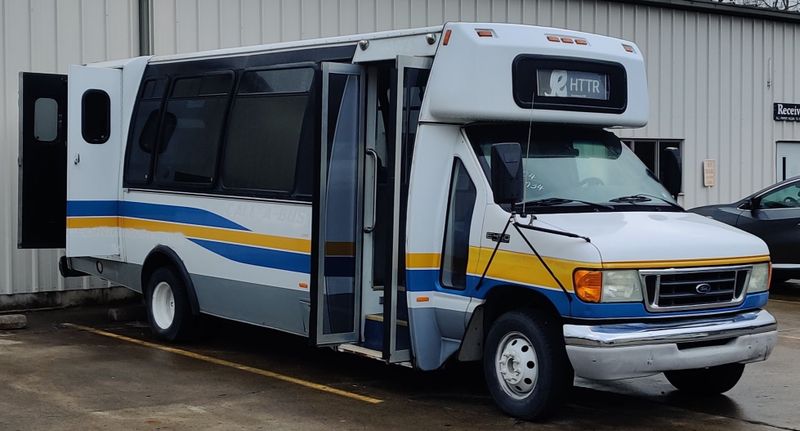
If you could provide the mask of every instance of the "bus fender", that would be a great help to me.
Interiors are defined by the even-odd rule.
[[[193,315],[198,315],[200,311],[198,298],[191,278],[183,262],[174,250],[164,245],[158,245],[147,254],[142,270],[142,286],[144,290],[150,274],[156,269],[163,266],[170,266],[174,268],[183,281],[187,291],[192,312]]]

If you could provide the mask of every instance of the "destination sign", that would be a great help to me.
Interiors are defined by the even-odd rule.
[[[537,89],[536,93],[538,97],[580,98],[606,101],[609,100],[609,94],[608,75],[605,74],[571,70],[545,69],[537,69]]]

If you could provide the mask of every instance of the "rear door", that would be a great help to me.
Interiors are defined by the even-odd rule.
[[[31,73],[21,72],[20,77],[19,104],[20,134],[18,164],[19,171],[18,232],[18,248],[63,248],[65,244],[67,126],[67,75]]]
[[[122,84],[122,69],[76,66],[71,66],[69,70],[69,121],[67,163],[67,227],[66,250],[67,256],[110,256],[119,254],[119,232],[117,214],[117,203],[121,189],[119,170],[123,146],[121,102]]]

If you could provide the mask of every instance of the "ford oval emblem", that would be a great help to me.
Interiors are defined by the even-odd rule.
[[[708,294],[711,290],[711,286],[707,283],[703,283],[696,285],[695,289],[698,294]]]

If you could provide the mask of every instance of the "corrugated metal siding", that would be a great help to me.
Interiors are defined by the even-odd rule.
[[[594,32],[633,40],[641,47],[647,60],[651,103],[651,122],[645,129],[619,132],[626,137],[684,139],[684,203],[687,207],[734,200],[775,181],[775,141],[800,139],[800,123],[777,123],[772,120],[772,102],[800,102],[800,83],[795,83],[800,61],[795,42],[800,36],[799,25],[603,1],[573,0],[153,0],[154,51],[157,55],[328,36],[434,25],[450,20],[510,22],[552,26]],[[57,251],[16,251],[17,153],[17,73],[22,70],[65,73],[68,64],[134,56],[138,53],[137,0],[0,0],[0,120],[2,124],[0,155],[0,259],[0,294],[100,286],[99,281],[64,281],[56,274]],[[701,160],[708,158],[718,159],[717,187],[705,188],[701,185]]]
[[[800,58],[795,42],[800,34],[800,25],[638,5],[586,0],[499,0],[495,1],[453,0],[161,0],[155,3],[155,53],[163,54],[336,35],[434,25],[450,20],[510,22],[550,26],[600,33],[635,41],[643,49],[647,64],[651,102],[651,122],[644,129],[619,132],[625,137],[684,139],[684,205],[688,207],[735,200],[775,181],[775,141],[800,139],[800,123],[777,123],[772,120],[772,102],[800,102],[800,84],[795,84]],[[716,159],[718,168],[717,187],[702,187],[701,161],[708,158]],[[768,87],[770,76],[774,82]]]
[[[18,75],[20,71],[66,73],[68,65],[135,56],[138,52],[138,8],[136,0],[0,0],[0,128],[0,239],[0,294],[26,293],[44,291],[101,287],[107,285],[98,279],[75,279],[65,280],[58,275],[57,260],[63,251],[50,250],[17,251],[17,192],[18,120]]]

